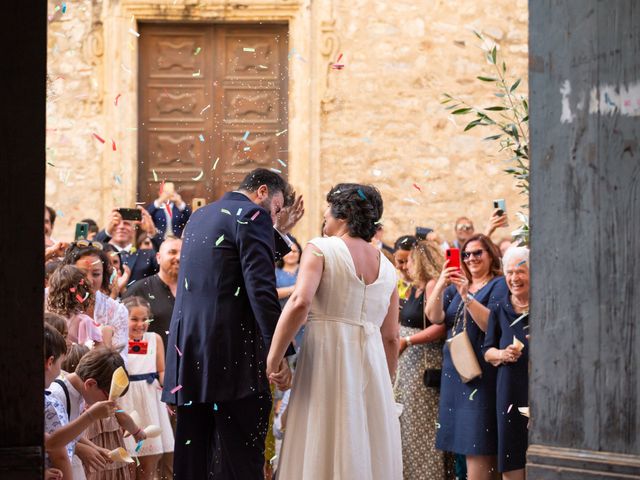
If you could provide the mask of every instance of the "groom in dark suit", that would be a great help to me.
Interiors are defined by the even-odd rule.
[[[177,295],[168,338],[163,401],[177,406],[177,423],[174,462],[174,478],[180,480],[230,479],[245,480],[263,479],[264,445],[271,405],[269,382],[266,376],[266,357],[280,312],[275,283],[274,254],[281,255],[288,253],[287,238],[281,228],[289,228],[302,216],[303,210],[300,197],[292,207],[285,207],[285,201],[292,197],[287,183],[275,173],[265,169],[256,169],[245,178],[237,191],[226,193],[221,199],[194,212],[184,230]],[[291,374],[284,360],[279,371],[280,382],[288,382]],[[283,217],[285,225],[278,225]]]

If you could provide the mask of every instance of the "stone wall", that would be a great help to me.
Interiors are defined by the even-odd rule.
[[[486,224],[494,198],[506,198],[511,226],[517,223],[514,213],[524,201],[516,192],[512,178],[503,173],[505,154],[497,153],[495,144],[480,139],[493,134],[479,128],[463,133],[466,117],[451,116],[440,103],[443,92],[460,95],[474,105],[487,106],[494,104],[492,85],[476,80],[476,76],[490,73],[492,66],[485,61],[473,30],[484,32],[488,38],[498,42],[509,66],[516,75],[523,76],[522,92],[526,92],[527,56],[527,4],[525,0],[513,1],[494,0],[486,2],[467,1],[399,0],[392,2],[358,0],[338,2],[337,29],[341,33],[344,70],[332,71],[335,100],[334,108],[322,117],[322,192],[337,182],[357,180],[376,184],[383,194],[385,205],[385,237],[389,242],[402,233],[411,233],[417,225],[432,227],[451,238],[454,219],[461,215],[471,216],[477,228]]]
[[[247,0],[242,5],[214,0],[119,0],[81,0],[67,2],[64,14],[60,3],[49,2],[49,98],[47,108],[47,200],[60,214],[53,236],[70,238],[75,222],[89,215],[101,224],[112,206],[132,205],[136,198],[137,152],[137,39],[132,33],[138,20],[169,21],[240,21],[285,20],[291,25],[290,47],[300,54],[290,58],[290,178],[307,197],[308,215],[296,233],[304,240],[319,232],[324,195],[331,185],[344,180],[378,184],[384,196],[386,237],[388,241],[418,225],[434,227],[450,237],[454,218],[467,213],[479,227],[486,223],[493,198],[506,198],[513,226],[517,223],[513,215],[521,201],[511,178],[502,172],[506,155],[498,153],[494,144],[480,140],[490,134],[478,129],[463,133],[464,118],[452,118],[439,102],[443,92],[458,94],[479,105],[492,102],[492,88],[474,78],[490,72],[472,30],[480,30],[499,43],[512,73],[525,76],[527,67],[527,5],[525,0],[458,1],[430,0],[383,2],[375,0],[324,0],[316,2],[289,0]],[[328,66],[343,52],[344,70],[333,70]],[[106,139],[101,144],[92,133]],[[521,91],[527,91],[524,76]]]

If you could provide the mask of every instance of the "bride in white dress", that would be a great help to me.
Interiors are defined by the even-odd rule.
[[[312,239],[304,249],[295,290],[287,303],[276,328],[268,356],[267,373],[274,383],[280,383],[276,373],[287,347],[302,324],[307,320],[302,346],[293,382],[278,470],[278,480],[394,480],[402,478],[402,462],[400,428],[391,379],[395,375],[398,347],[398,303],[395,268],[370,242],[383,211],[381,196],[375,187],[353,184],[339,184],[328,193],[324,232],[327,237]]]

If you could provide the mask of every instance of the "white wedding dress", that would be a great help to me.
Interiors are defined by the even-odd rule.
[[[396,285],[396,268],[381,254],[378,278],[368,286],[357,277],[352,257],[344,241],[340,237],[316,238],[310,242],[321,250],[324,256],[324,272],[309,315],[292,387],[277,480],[398,480],[402,478],[402,458],[399,420],[380,332],[380,328],[388,310],[391,294]]]

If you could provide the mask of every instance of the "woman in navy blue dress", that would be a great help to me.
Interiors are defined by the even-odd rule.
[[[494,307],[489,318],[489,325],[485,340],[485,359],[498,368],[497,378],[496,407],[498,434],[498,470],[503,473],[503,480],[524,480],[527,444],[527,418],[519,414],[518,407],[528,407],[528,345],[529,271],[528,265],[529,251],[526,247],[511,247],[505,254],[503,261],[507,284],[511,293],[507,300]]]
[[[488,324],[490,309],[506,301],[508,290],[501,269],[500,257],[496,247],[486,235],[478,234],[466,240],[462,250],[462,272],[446,264],[427,303],[427,314],[433,323],[446,323],[448,340],[463,330],[464,310],[467,311],[466,330],[482,370],[482,376],[463,384],[452,362],[448,342],[444,345],[439,416],[439,427],[436,440],[436,447],[441,450],[466,455],[468,480],[489,480],[493,478],[497,448],[496,415],[495,411],[496,391],[496,368],[484,361],[482,349]]]

